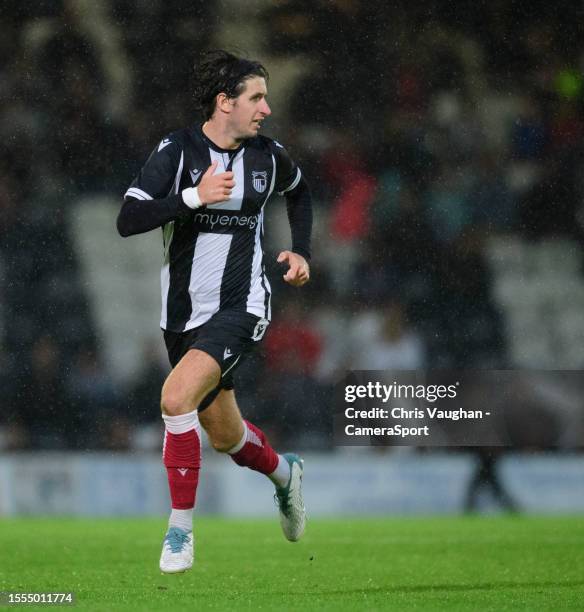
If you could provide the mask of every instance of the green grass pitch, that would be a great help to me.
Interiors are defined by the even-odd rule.
[[[158,519],[0,519],[0,591],[36,592],[74,591],[77,596],[75,609],[108,610],[315,610],[584,610],[584,520],[580,518],[398,518],[310,520],[303,541],[293,544],[284,541],[277,520],[236,520],[202,517],[196,519],[196,561],[193,570],[181,575],[161,575],[157,566],[165,522]]]

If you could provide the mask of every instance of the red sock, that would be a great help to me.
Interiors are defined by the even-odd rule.
[[[245,440],[242,437],[242,447],[239,443],[236,448],[236,452],[230,452],[231,457],[237,464],[268,475],[274,472],[278,465],[279,459],[278,455],[270,445],[264,433],[258,428],[250,422],[245,420],[246,431],[244,432]]]
[[[172,509],[190,509],[194,507],[201,462],[201,456],[200,431],[197,412],[195,411],[186,415],[181,415],[174,417],[163,415],[166,427],[163,452],[163,462],[166,468],[172,505]]]

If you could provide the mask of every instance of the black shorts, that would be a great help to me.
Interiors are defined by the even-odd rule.
[[[233,373],[245,357],[261,340],[270,322],[247,312],[230,310],[224,310],[218,312],[202,325],[196,328],[180,333],[163,330],[165,342],[170,362],[173,369],[190,349],[198,349],[210,355],[219,365],[221,369],[221,379],[217,387],[206,396],[199,406],[199,412],[208,407],[222,389],[234,389]]]

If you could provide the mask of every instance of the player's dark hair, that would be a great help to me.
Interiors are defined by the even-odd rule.
[[[267,70],[260,62],[238,57],[224,50],[208,51],[195,66],[195,84],[194,91],[195,103],[204,120],[210,119],[214,113],[217,94],[224,93],[230,98],[234,98],[241,94],[245,86],[245,80],[257,76],[268,80],[269,76]]]

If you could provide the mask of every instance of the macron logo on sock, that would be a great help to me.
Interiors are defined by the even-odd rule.
[[[178,472],[184,477],[187,473],[188,472],[188,468],[177,468]]]
[[[264,447],[260,439],[255,432],[254,432],[250,429],[248,429],[247,434],[247,442],[249,442],[260,447]]]

